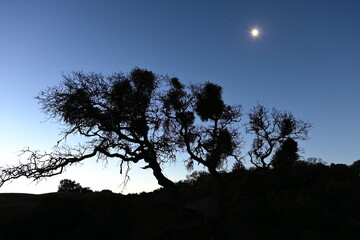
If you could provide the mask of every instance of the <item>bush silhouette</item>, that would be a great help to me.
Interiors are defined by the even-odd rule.
[[[296,161],[298,161],[300,156],[298,154],[298,145],[296,141],[291,138],[287,138],[281,145],[274,155],[271,162],[272,166],[277,169],[283,169],[288,168],[294,165]]]
[[[58,192],[77,192],[79,193],[83,191],[84,192],[90,191],[90,188],[85,188],[85,189],[78,183],[72,180],[68,179],[65,179],[61,180],[59,185],[58,188]]]

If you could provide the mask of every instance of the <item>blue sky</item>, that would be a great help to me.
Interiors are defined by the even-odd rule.
[[[66,1],[20,1],[0,0],[0,133],[0,165],[17,163],[19,150],[25,147],[49,151],[59,137],[61,126],[54,120],[47,121],[34,98],[41,89],[58,84],[61,80],[61,74],[79,70],[101,72],[108,74],[120,71],[128,72],[135,66],[148,69],[160,74],[166,74],[179,77],[182,81],[195,83],[209,81],[217,83],[223,87],[224,97],[227,102],[242,104],[245,112],[258,102],[266,106],[291,111],[300,118],[308,120],[315,125],[310,134],[311,139],[299,144],[304,150],[303,157],[319,157],[328,162],[349,164],[360,158],[359,138],[360,134],[360,94],[360,2],[356,0],[230,1],[189,1],[185,0],[159,1],[92,1],[88,0]],[[97,190],[108,189],[119,192],[122,180],[117,165],[117,160],[106,165],[89,160],[82,165],[72,167],[63,175],[35,184],[23,178],[2,186],[0,192],[27,192],[38,193],[55,191],[60,179],[69,178]],[[150,171],[140,170],[140,165],[133,165],[129,183],[125,192],[148,191],[158,186]],[[180,160],[178,164],[167,166],[166,173],[171,180],[180,180],[187,174]],[[256,40],[250,37],[249,32],[252,27],[259,27],[261,34]],[[252,140],[246,137],[248,144]]]

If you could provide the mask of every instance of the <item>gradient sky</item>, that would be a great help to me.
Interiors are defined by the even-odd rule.
[[[142,1],[64,0],[60,1],[42,0],[0,0],[0,161],[0,165],[17,163],[19,150],[25,147],[49,151],[59,138],[61,126],[54,120],[47,121],[34,97],[44,88],[58,84],[62,79],[60,74],[78,70],[100,72],[108,74],[120,71],[128,72],[134,67],[146,68],[160,74],[176,76],[186,83],[215,82],[223,87],[224,97],[227,102],[241,104],[246,112],[258,102],[266,106],[291,111],[298,117],[312,122],[314,127],[310,132],[311,139],[299,145],[304,149],[303,158],[318,157],[329,163],[341,163],[350,164],[360,158],[359,138],[360,134],[360,0],[286,0],[280,1],[258,0],[244,1],[208,0],[204,1],[184,0]],[[118,192],[122,189],[117,159],[107,165],[89,160],[82,165],[69,168],[65,174],[36,184],[22,178],[2,186],[0,192],[20,192],[39,193],[56,191],[60,179],[69,178],[95,190],[108,189]],[[131,180],[124,192],[150,191],[158,186],[150,170],[139,169],[141,165],[132,165]],[[167,166],[165,171],[169,178],[176,181],[184,178],[186,173],[180,159],[179,164]],[[254,27],[259,27],[261,34],[257,39],[251,38],[249,32]],[[248,144],[252,139],[246,137]]]

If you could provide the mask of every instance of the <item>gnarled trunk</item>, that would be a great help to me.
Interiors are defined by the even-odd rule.
[[[160,185],[167,189],[174,190],[176,189],[176,185],[169,179],[163,175],[162,170],[158,162],[155,160],[150,159],[149,161],[149,165],[152,170],[153,170],[153,174],[157,180],[159,185]]]
[[[153,170],[153,174],[157,180],[158,184],[167,189],[173,192],[177,191],[176,190],[176,186],[175,183],[163,175],[162,170],[159,163],[158,163],[156,154],[154,150],[150,147],[146,155],[147,155],[144,160],[150,165],[147,166]]]

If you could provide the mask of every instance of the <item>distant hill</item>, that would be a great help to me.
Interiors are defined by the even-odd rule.
[[[178,183],[179,194],[176,198],[162,189],[147,193],[124,195],[107,192],[82,193],[51,193],[38,195],[24,194],[0,194],[0,239],[216,239],[222,236],[228,239],[360,239],[360,176],[357,168],[339,164],[328,166],[321,164],[298,163],[296,166],[282,171],[272,170],[253,170],[239,169],[222,175],[226,183],[224,204],[226,211],[225,217],[221,222],[217,221],[217,202],[216,181],[210,176],[204,173],[197,173],[187,180]]]

